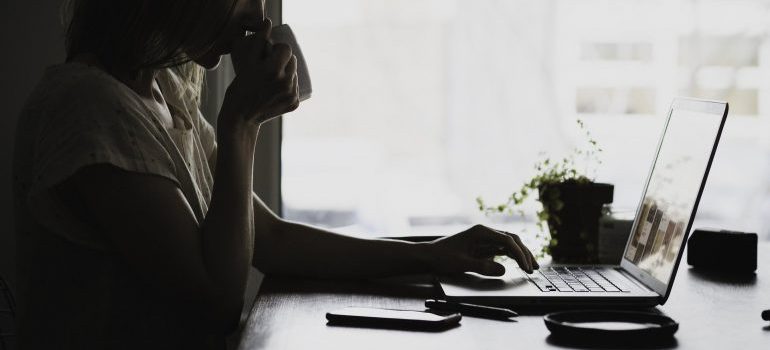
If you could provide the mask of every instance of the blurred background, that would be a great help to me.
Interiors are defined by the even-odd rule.
[[[524,205],[529,216],[485,216],[479,212],[474,199],[480,195],[491,204],[502,202],[534,174],[533,163],[546,157],[561,158],[587,143],[575,120],[582,119],[603,150],[599,167],[586,166],[597,181],[615,184],[614,211],[633,211],[637,206],[670,102],[677,95],[729,101],[730,113],[698,213],[695,225],[759,232],[761,240],[770,236],[770,0],[475,0],[283,0],[283,18],[297,33],[313,78],[314,96],[283,121],[282,193],[285,217],[362,236],[447,234],[477,223],[514,226],[532,223],[536,201]]]
[[[587,142],[575,122],[579,117],[603,148],[603,163],[590,172],[597,180],[615,184],[615,212],[635,210],[671,98],[680,95],[728,100],[732,107],[695,225],[758,232],[766,241],[770,235],[770,0],[473,0],[267,0],[272,17],[282,8],[283,20],[294,27],[313,76],[314,96],[283,120],[283,157],[278,160],[278,122],[263,128],[258,166],[255,170],[255,188],[270,205],[280,202],[274,190],[282,187],[285,217],[361,236],[448,234],[480,222],[511,230],[532,225],[536,201],[525,203],[529,217],[482,215],[474,202],[479,195],[491,204],[502,202],[534,174],[533,164],[547,156],[559,159]],[[6,229],[0,231],[0,273],[14,288],[16,277],[11,178],[14,131],[21,106],[46,67],[64,60],[63,35],[59,13],[60,0],[0,0],[0,41],[8,54],[2,55],[0,90],[0,184],[0,218]],[[233,75],[227,59],[222,68],[208,73],[204,113],[214,124],[224,91]],[[275,179],[275,164],[282,163],[282,179]]]

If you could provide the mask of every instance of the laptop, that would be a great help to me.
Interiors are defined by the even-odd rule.
[[[598,265],[594,266],[560,265],[544,266],[530,275],[523,272],[511,258],[503,261],[507,273],[500,277],[489,277],[471,273],[439,279],[439,285],[447,300],[493,305],[588,306],[629,306],[648,307],[664,304],[670,294],[675,277],[717,147],[728,112],[728,103],[687,98],[677,98],[672,102],[625,248],[620,264],[616,266]]]

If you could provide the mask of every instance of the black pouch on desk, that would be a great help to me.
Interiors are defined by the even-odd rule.
[[[573,311],[558,312],[547,314],[544,318],[545,324],[554,337],[561,339],[560,343],[564,345],[583,347],[606,347],[611,344],[618,345],[641,345],[645,347],[660,343],[665,344],[667,339],[671,339],[678,329],[679,325],[676,321],[664,315],[646,312],[607,310],[577,310]]]
[[[688,264],[698,269],[747,273],[755,272],[757,266],[757,244],[758,238],[756,233],[746,233],[733,231],[710,229],[695,229],[688,241],[688,251],[687,260]]]

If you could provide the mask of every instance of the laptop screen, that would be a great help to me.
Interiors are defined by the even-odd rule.
[[[722,103],[678,99],[673,104],[648,181],[632,232],[624,254],[624,258],[662,284],[667,285],[677,261],[680,250],[689,230],[695,211],[722,123],[726,106]]]

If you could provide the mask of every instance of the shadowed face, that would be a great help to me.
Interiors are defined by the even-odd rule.
[[[264,38],[265,42],[268,41],[272,24],[270,20],[266,18],[265,13],[264,0],[236,0],[229,20],[209,51],[193,59],[193,61],[207,69],[214,69],[219,65],[222,56],[230,53],[233,45],[236,40],[244,36],[247,29],[255,35]],[[227,1],[221,1],[222,6],[231,6]]]

